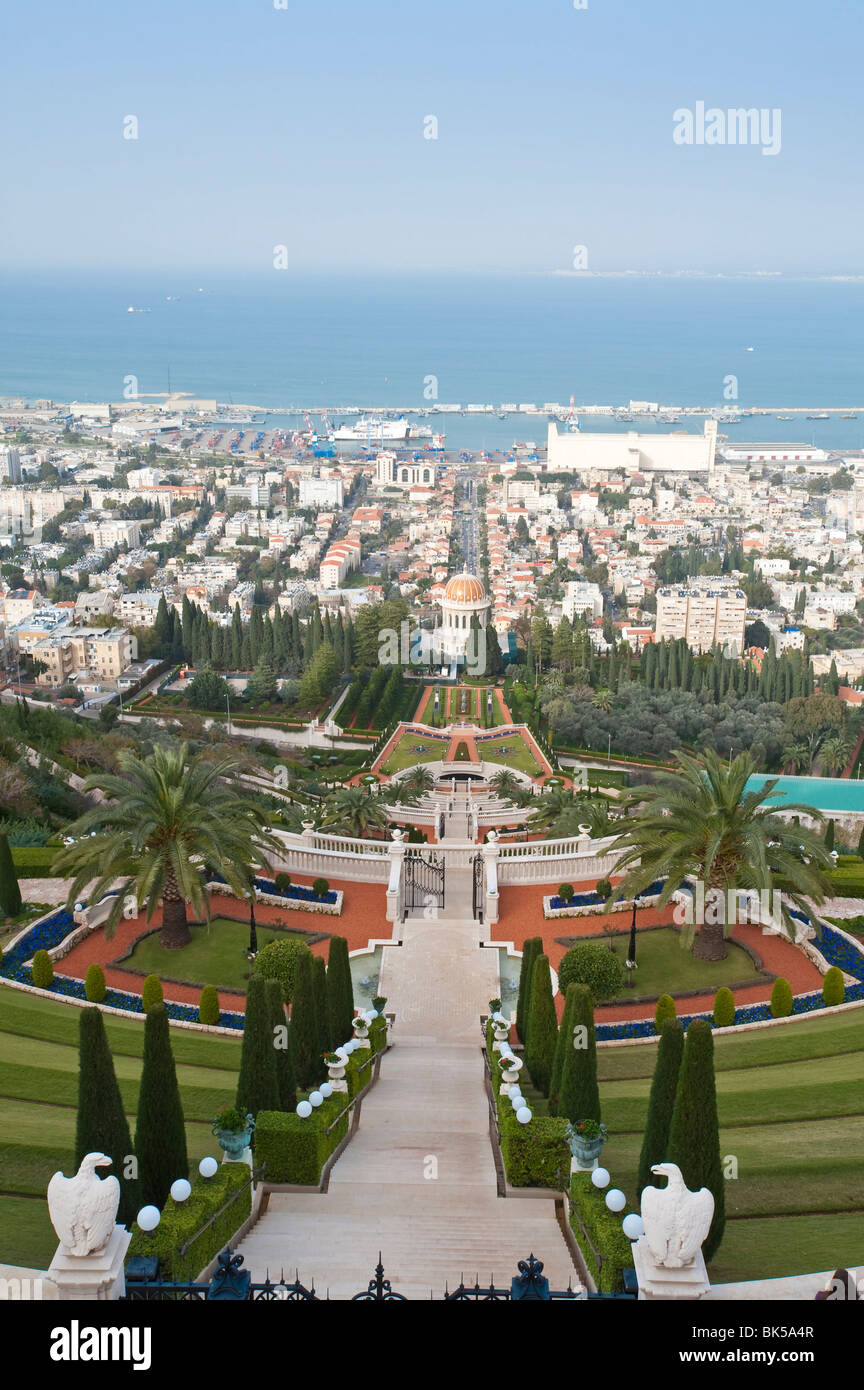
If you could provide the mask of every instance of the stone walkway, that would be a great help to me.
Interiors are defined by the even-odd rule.
[[[367,1285],[380,1256],[395,1291],[422,1300],[464,1280],[505,1283],[517,1272],[517,1262],[533,1252],[543,1263],[554,1288],[578,1281],[550,1199],[537,1196],[498,1199],[489,1124],[479,1020],[498,988],[496,952],[480,948],[479,926],[469,919],[450,917],[463,899],[460,885],[451,884],[453,908],[436,920],[409,917],[402,928],[402,945],[384,947],[380,988],[396,1016],[392,1050],[382,1058],[380,1079],[363,1103],[358,1132],[333,1168],[327,1194],[271,1194],[268,1210],[238,1248],[256,1280],[285,1271],[335,1298],[347,1299]]]

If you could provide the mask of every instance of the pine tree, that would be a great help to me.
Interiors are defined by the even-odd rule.
[[[282,999],[280,981],[271,978],[265,980],[265,994],[269,1017],[269,1023],[276,1063],[276,1071],[279,1100],[279,1108],[284,1111],[293,1111],[296,1103],[296,1084],[287,1015]]]
[[[139,1209],[137,1177],[127,1177],[127,1161],[134,1158],[130,1131],[114,1069],[113,1061],[106,1035],[101,1011],[94,1006],[81,1009],[79,1021],[79,1066],[75,1164],[76,1170],[87,1153],[100,1152],[114,1160],[110,1172],[120,1181],[121,1195],[117,1221],[124,1225],[130,1225]]]
[[[565,1000],[565,1016],[570,1012],[567,1035],[563,1036],[563,1025],[559,1037],[559,1051],[562,1059],[559,1091],[556,1113],[574,1123],[588,1119],[601,1120],[601,1110],[597,1078],[596,1039],[592,998],[589,987],[579,984],[570,984],[567,989]]]
[[[15,917],[22,911],[22,900],[17,875],[7,837],[5,833],[0,833],[0,913],[7,917]]]
[[[715,1200],[714,1216],[702,1250],[708,1262],[721,1244],[725,1223],[725,1196],[720,1151],[713,1054],[713,1037],[710,1024],[705,1019],[696,1019],[688,1026],[670,1131],[668,1160],[678,1165],[688,1189],[695,1191],[704,1186],[712,1192]]]
[[[539,954],[534,961],[529,1009],[528,1038],[525,1049],[526,1063],[533,1083],[544,1096],[548,1094],[558,1034],[558,1025],[552,989],[549,962],[545,954]]]
[[[326,964],[323,957],[315,956],[313,963],[313,979],[315,998],[315,1008],[319,1040],[319,1057],[323,1058],[324,1053],[331,1051],[333,1045],[331,1037],[330,1020],[330,1011],[327,984]]]
[[[277,1074],[276,1052],[272,1030],[272,1012],[267,996],[264,976],[253,974],[248,981],[241,1058],[236,1097],[236,1106],[242,1112],[257,1116],[258,1110],[275,1110],[279,1108],[279,1082]]]
[[[354,1001],[347,939],[335,935],[330,941],[328,958],[327,981],[332,1046],[339,1046],[351,1038],[354,1013]]]
[[[147,1012],[145,1020],[144,1046],[135,1138],[135,1149],[139,1165],[140,1202],[163,1208],[173,1181],[189,1176],[183,1113],[170,1040],[168,1015],[164,1005],[155,1006]]]
[[[657,1052],[642,1146],[639,1161],[637,1195],[641,1196],[643,1188],[654,1183],[651,1167],[655,1164],[666,1161],[668,1157],[669,1136],[684,1045],[684,1035],[680,1019],[666,1019],[663,1024]]]
[[[524,940],[517,1001],[516,1020],[517,1035],[522,1043],[526,1044],[531,989],[534,962],[542,950],[542,938],[536,937]]]
[[[311,952],[302,956],[298,963],[295,992],[291,1010],[292,1045],[297,1083],[302,1090],[311,1090],[322,1078],[323,1059],[320,1054],[320,1036],[315,1007],[315,991]]]

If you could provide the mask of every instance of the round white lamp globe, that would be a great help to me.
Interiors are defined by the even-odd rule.
[[[620,1189],[611,1189],[605,1196],[606,1205],[609,1210],[616,1213],[622,1211],[626,1205],[626,1196]]]
[[[297,1104],[296,1111],[297,1115],[301,1118],[308,1118],[312,1112],[312,1107],[309,1101],[302,1101]]]
[[[191,1194],[192,1189],[190,1183],[185,1179],[178,1179],[171,1185],[170,1194],[174,1201],[178,1203],[186,1201]]]
[[[198,1166],[200,1175],[206,1179],[212,1178],[218,1170],[218,1163],[216,1159],[211,1156],[209,1156],[202,1159]]]
[[[636,1240],[643,1234],[643,1224],[641,1216],[635,1213],[630,1213],[624,1219],[622,1223],[622,1230],[629,1240]]]
[[[611,1179],[608,1170],[602,1167],[598,1167],[592,1172],[591,1179],[592,1183],[596,1188],[601,1189],[607,1187]]]
[[[530,1122],[532,1118],[532,1112],[528,1107],[524,1105],[517,1110],[516,1115],[517,1120],[519,1123],[524,1125]]]
[[[369,1022],[374,1021],[379,1015],[375,1008],[368,1011],[366,1017]]]
[[[319,1089],[320,1093],[325,1099],[330,1098],[333,1094],[333,1088],[331,1082],[325,1082],[320,1085]]]
[[[324,1098],[319,1090],[313,1090],[308,1097],[309,1102],[312,1107],[317,1108],[322,1104]]]
[[[161,1218],[161,1214],[158,1208],[152,1205],[149,1205],[142,1208],[137,1215],[137,1222],[141,1230],[145,1232],[150,1232],[156,1229],[160,1222]]]

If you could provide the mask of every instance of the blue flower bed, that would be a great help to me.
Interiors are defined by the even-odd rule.
[[[31,927],[19,940],[12,949],[3,954],[0,975],[7,979],[29,985],[33,984],[31,967],[24,964],[40,949],[50,950],[59,945],[77,925],[72,914],[64,909],[59,909]],[[129,1012],[139,1014],[144,1012],[140,995],[108,987],[103,1003],[109,1006]],[[64,997],[86,999],[84,980],[56,975],[48,991]],[[187,1022],[198,1022],[198,1005],[166,1002],[166,1009],[170,1019]],[[244,1014],[226,1011],[219,1014],[219,1026],[243,1031]]]
[[[330,890],[319,898],[310,888],[292,884],[287,890],[278,890],[274,880],[257,876],[254,882],[256,890],[287,899],[293,899],[317,903],[336,904],[339,895],[334,890]],[[217,875],[212,875],[208,877],[209,882],[225,883],[226,879]]]
[[[552,896],[550,900],[550,908],[555,909],[602,905],[607,900],[594,891],[576,894],[569,902],[565,902],[557,894]],[[656,896],[662,891],[663,881],[656,881],[643,891],[641,897]]]

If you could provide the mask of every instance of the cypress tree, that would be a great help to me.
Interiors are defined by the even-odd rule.
[[[311,952],[301,956],[297,968],[295,993],[291,1009],[292,1043],[296,1078],[299,1087],[304,1090],[312,1089],[321,1078],[322,1066],[319,1029],[315,1008],[315,993]]]
[[[142,1204],[152,1204],[162,1209],[174,1180],[189,1176],[183,1113],[170,1040],[168,1016],[164,1004],[155,1006],[146,1014],[143,1059],[136,1126],[135,1147],[139,1165],[139,1191]]]
[[[828,853],[834,850],[835,844],[835,822],[832,817],[828,822],[825,837],[825,848]]]
[[[690,1024],[687,1031],[670,1130],[668,1160],[677,1164],[688,1188],[693,1191],[706,1186],[715,1196],[714,1216],[702,1250],[707,1263],[716,1252],[722,1240],[725,1223],[725,1195],[720,1153],[713,1054],[713,1034],[708,1020],[697,1019]]]
[[[591,991],[587,986],[575,983],[568,986],[565,998],[565,1012],[571,1006],[571,1015],[568,1038],[563,1039],[560,1089],[556,1113],[574,1123],[587,1119],[601,1120],[601,1109],[597,1078],[596,1039]]]
[[[558,1104],[567,1038],[573,1039],[576,1020],[573,1016],[575,1009],[575,996],[569,986],[565,995],[565,1004],[557,1040],[550,1079],[549,1100],[549,1114],[558,1115]]]
[[[265,978],[254,973],[248,981],[240,1068],[236,1096],[236,1106],[244,1114],[248,1112],[256,1117],[259,1110],[279,1110],[279,1085],[277,1074],[276,1052],[272,1030],[271,1011],[266,992]]]
[[[347,940],[343,937],[331,937],[328,958],[327,981],[331,1037],[331,1046],[338,1046],[352,1037],[352,1022],[354,1015],[354,1000]]]
[[[110,1172],[120,1181],[121,1193],[117,1220],[124,1225],[131,1224],[139,1208],[137,1178],[126,1176],[126,1161],[134,1155],[128,1121],[125,1114],[101,1011],[94,1006],[81,1009],[79,1024],[79,1074],[75,1161],[76,1170],[87,1153],[100,1152],[114,1160]]]
[[[330,1012],[327,985],[326,964],[323,957],[315,957],[313,961],[313,978],[315,1001],[315,1009],[319,1040],[319,1061],[324,1053],[331,1050]],[[325,1069],[318,1079],[324,1079]]]
[[[0,833],[0,914],[9,917],[15,917],[21,912],[22,902],[18,879],[7,837],[5,833]]]
[[[528,1040],[526,1046],[526,1062],[533,1083],[544,1096],[548,1095],[552,1067],[558,1036],[558,1024],[552,990],[549,962],[545,954],[538,954],[533,965],[528,1024]]]
[[[542,949],[542,938],[537,937],[524,940],[517,1001],[516,1020],[517,1036],[526,1045],[530,997],[534,962]]]
[[[641,1196],[643,1188],[654,1183],[654,1176],[651,1172],[652,1165],[666,1161],[670,1129],[684,1045],[684,1035],[680,1020],[670,1017],[663,1024],[656,1058],[638,1170],[637,1195]]]
[[[287,1016],[283,1002],[279,980],[268,978],[265,982],[265,995],[268,1009],[270,1030],[275,1057],[277,1082],[279,1097],[279,1108],[285,1111],[293,1111],[296,1103],[296,1085]]]

